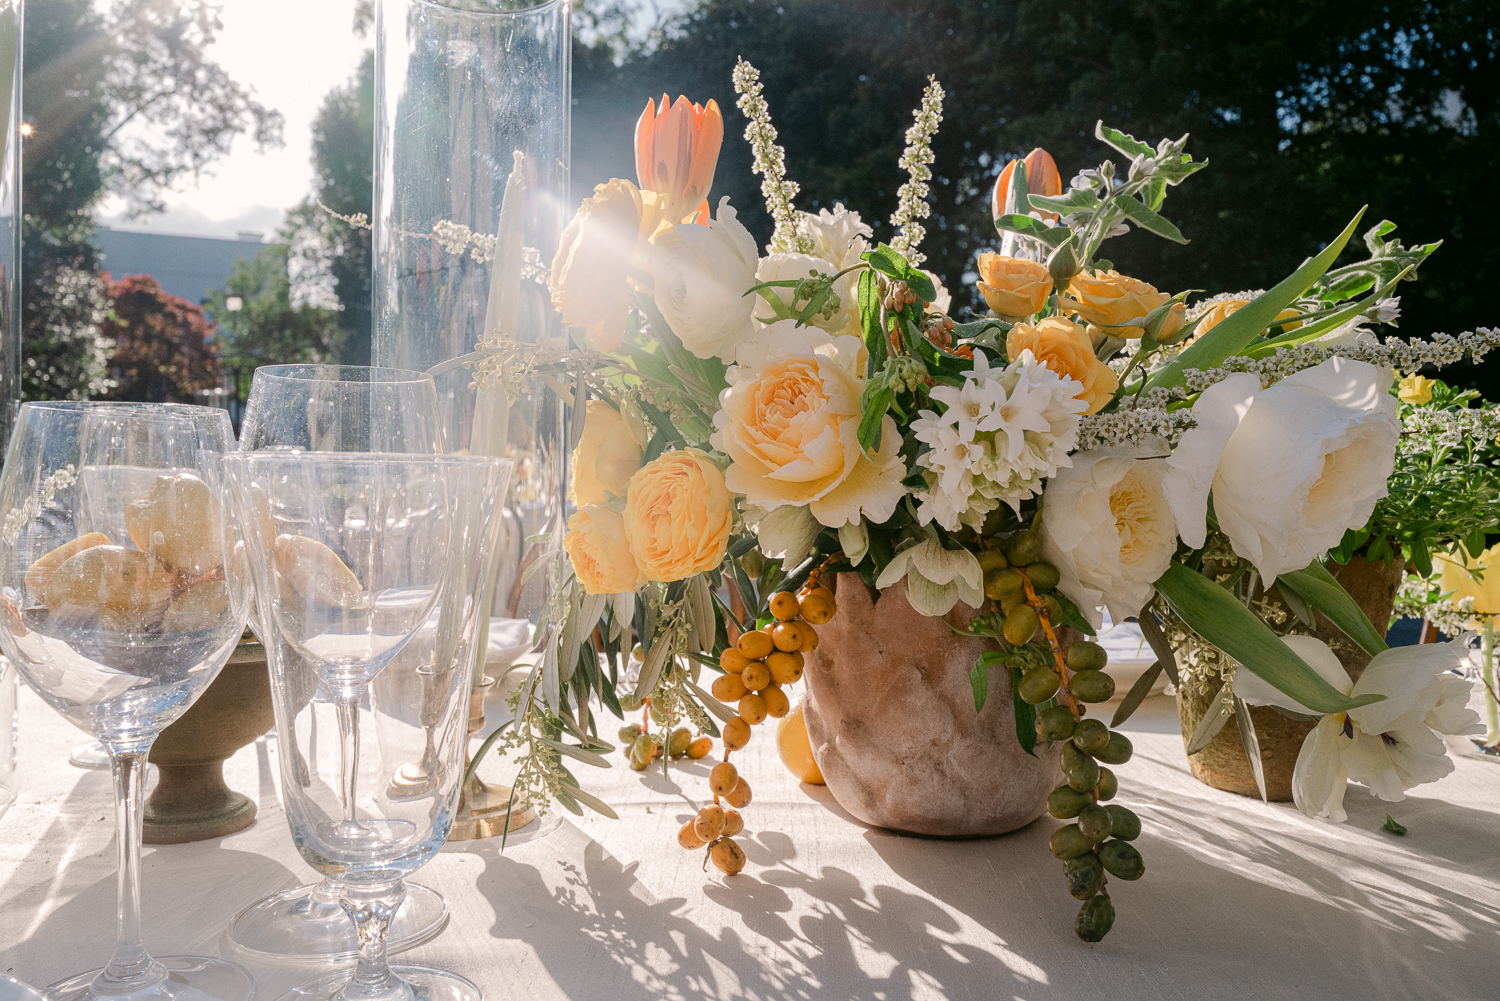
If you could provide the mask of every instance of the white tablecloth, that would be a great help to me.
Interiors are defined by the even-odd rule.
[[[400,959],[442,966],[472,978],[490,999],[625,1001],[632,999],[1179,999],[1479,999],[1500,996],[1500,765],[1460,759],[1454,774],[1392,807],[1350,788],[1350,822],[1337,827],[1305,819],[1288,805],[1267,806],[1204,787],[1189,777],[1170,701],[1154,696],[1131,723],[1137,758],[1121,769],[1121,801],[1141,814],[1147,875],[1137,883],[1112,883],[1119,918],[1105,943],[1085,946],[1071,932],[1076,907],[1046,846],[1050,819],[999,839],[944,843],[865,828],[842,813],[823,788],[798,785],[777,762],[769,728],[758,730],[740,765],[756,789],[741,842],[750,860],[745,875],[727,879],[675,845],[675,831],[704,795],[709,762],[689,764],[671,773],[584,769],[591,788],[618,808],[622,820],[567,817],[552,835],[505,851],[494,841],[450,846],[415,877],[445,894],[454,915],[444,934]],[[40,986],[106,960],[113,934],[115,875],[109,776],[68,765],[68,747],[85,739],[27,691],[22,691],[22,798],[0,822],[0,970]],[[222,937],[229,917],[265,893],[312,879],[292,846],[278,798],[274,740],[262,739],[228,762],[228,781],[261,805],[254,827],[219,841],[145,849],[146,944],[157,952],[204,951],[238,959]],[[257,977],[258,1001],[272,1001],[308,973],[245,963]],[[1411,831],[1402,839],[1378,830],[1388,809]]]

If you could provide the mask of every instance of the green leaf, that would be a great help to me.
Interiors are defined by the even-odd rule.
[[[1098,207],[1099,199],[1091,188],[1071,188],[1067,193],[1059,196],[1029,195],[1028,200],[1030,207],[1038,211],[1056,212],[1064,216],[1085,211],[1091,212]]]
[[[1180,618],[1202,638],[1235,659],[1245,668],[1310,710],[1320,713],[1342,712],[1385,699],[1380,694],[1351,698],[1339,692],[1297,656],[1252,612],[1227,592],[1208,579],[1175,562],[1157,582],[1157,588]]]
[[[1104,126],[1102,119],[1097,121],[1095,135],[1097,139],[1109,145],[1132,159],[1138,155],[1153,156],[1156,151],[1153,147],[1127,134],[1115,129]]]
[[[1019,696],[1018,686],[1023,673],[1021,666],[1013,666],[1011,692],[1014,709],[1017,738],[1020,745],[1030,756],[1037,757],[1034,750],[1037,738],[1036,729],[1036,710],[1034,706],[1026,702]]]
[[[894,399],[895,394],[888,388],[880,388],[872,397],[863,414],[858,430],[858,442],[862,450],[879,449],[881,442],[884,416]]]
[[[976,713],[981,711],[987,699],[988,685],[989,663],[984,655],[980,655],[969,675]]]
[[[1365,212],[1363,207],[1341,234],[1321,252],[1306,262],[1291,275],[1201,336],[1181,354],[1152,378],[1147,388],[1174,387],[1183,383],[1183,370],[1187,368],[1211,369],[1242,349],[1271,324],[1276,315],[1304,293],[1323,275],[1347,243]]]
[[[1096,636],[1096,630],[1089,621],[1085,618],[1076,604],[1066,596],[1057,591],[1054,595],[1062,610],[1063,624],[1071,627],[1088,636]]]
[[[1014,232],[1041,241],[1050,248],[1062,243],[1073,234],[1066,226],[1049,227],[1039,220],[1028,215],[1010,214],[1001,216],[994,221],[998,230]]]
[[[873,268],[867,268],[861,273],[857,287],[857,296],[864,339],[868,357],[866,372],[866,380],[873,379],[876,373],[883,369],[888,356],[888,347],[881,320],[882,312],[879,281]]]
[[[1372,656],[1388,648],[1383,637],[1360,607],[1325,566],[1316,560],[1304,569],[1278,575],[1276,584],[1295,593],[1325,616],[1366,652]]]
[[[1130,195],[1115,198],[1113,203],[1124,215],[1143,229],[1180,244],[1187,244],[1189,241],[1175,225]]]
[[[1408,832],[1407,828],[1399,823],[1388,813],[1386,816],[1385,822],[1382,826],[1382,829],[1398,836],[1405,836]]]
[[[875,250],[866,252],[860,256],[877,270],[895,279],[905,281],[909,289],[916,294],[924,301],[930,301],[936,297],[936,288],[926,274],[914,267],[898,252],[883,242]]]

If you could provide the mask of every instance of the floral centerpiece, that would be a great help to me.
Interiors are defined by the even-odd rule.
[[[1366,329],[1397,317],[1396,290],[1437,246],[1404,247],[1384,221],[1364,234],[1368,257],[1334,269],[1361,217],[1273,289],[1188,303],[1194,291],[1162,292],[1100,256],[1105,241],[1134,227],[1180,243],[1188,239],[1161,212],[1168,193],[1206,165],[1187,154],[1187,137],[1151,145],[1100,124],[1095,135],[1124,159],[1079,172],[1065,187],[1043,150],[1007,165],[993,196],[1001,249],[977,260],[987,315],[959,318],[941,281],[921,268],[933,136],[941,123],[943,89],[931,79],[909,130],[892,241],[871,246],[872,229],[849,207],[800,212],[755,69],[741,61],[733,77],[775,232],[763,254],[725,198],[709,198],[725,122],[715,103],[649,102],[636,130],[637,183],[615,178],[582,202],[551,268],[553,302],[574,334],[574,346],[495,343],[476,364],[478,380],[544,380],[574,406],[571,514],[551,603],[537,630],[540,662],[517,695],[518,723],[500,740],[526,750],[516,795],[613,812],[582,789],[563,759],[608,764],[590,701],[642,718],[621,731],[632,768],[700,754],[719,736],[725,755],[709,777],[712,800],[678,836],[731,874],[745,865],[735,840],[752,790],[729,760],[762,721],[790,711],[783,687],[799,679],[837,605],[833,574],[882,591],[901,587],[914,610],[933,618],[967,606],[964,631],[987,642],[970,676],[977,711],[998,685],[1011,694],[1022,749],[1060,762],[1062,778],[1045,808],[1066,823],[1050,839],[1079,909],[1077,935],[1097,942],[1115,920],[1109,881],[1140,878],[1139,819],[1112,799],[1131,742],[1117,730],[1162,670],[1181,680],[1163,625],[1184,630],[1219,656],[1218,702],[1232,716],[1263,702],[1318,721],[1299,758],[1298,806],[1337,821],[1346,776],[1388,799],[1450,767],[1437,736],[1473,727],[1455,644],[1386,652],[1382,636],[1325,565],[1388,494],[1402,429],[1394,373],[1480,356],[1500,344],[1496,331],[1381,341]],[[1139,621],[1159,661],[1106,724],[1087,712],[1115,695],[1103,648],[1090,641],[1104,610]],[[1277,636],[1255,606],[1272,584],[1374,657],[1357,681],[1315,636]]]

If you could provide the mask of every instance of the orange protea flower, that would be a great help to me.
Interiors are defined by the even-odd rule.
[[[1059,196],[1062,192],[1062,183],[1055,161],[1044,149],[1036,148],[1024,158],[1028,194]],[[998,178],[992,194],[992,218],[998,218],[1005,213],[1005,204],[1017,160],[1013,160],[1005,166]],[[1057,213],[1043,213],[1053,219],[1059,218]]]
[[[723,136],[723,119],[718,105],[712,99],[704,106],[694,104],[681,95],[674,104],[664,93],[658,113],[655,103],[649,100],[636,126],[635,140],[636,162],[640,186],[662,195],[665,218],[676,223],[699,210],[710,189]]]

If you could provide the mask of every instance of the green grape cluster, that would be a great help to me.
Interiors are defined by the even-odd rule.
[[[1087,718],[1087,704],[1105,702],[1114,696],[1115,682],[1104,670],[1108,659],[1103,646],[1087,640],[1076,641],[1063,650],[1052,627],[1063,622],[1063,606],[1052,593],[1061,579],[1056,567],[1040,559],[1041,541],[1033,531],[1023,530],[1006,537],[998,549],[979,554],[986,596],[999,603],[1003,621],[1000,631],[1006,642],[1017,648],[1033,643],[1041,632],[1048,656],[1028,657],[1016,689],[1022,702],[1041,707],[1036,713],[1036,735],[1050,747],[1058,744],[1065,781],[1048,796],[1048,811],[1053,817],[1074,822],[1055,831],[1049,841],[1052,853],[1064,863],[1069,893],[1083,902],[1075,922],[1075,933],[1086,942],[1098,942],[1109,932],[1114,920],[1114,907],[1106,888],[1107,874],[1123,880],[1136,880],[1144,874],[1144,860],[1132,843],[1141,833],[1140,819],[1126,807],[1108,803],[1118,792],[1117,776],[1106,766],[1124,764],[1134,753],[1130,740],[1098,719]]]

